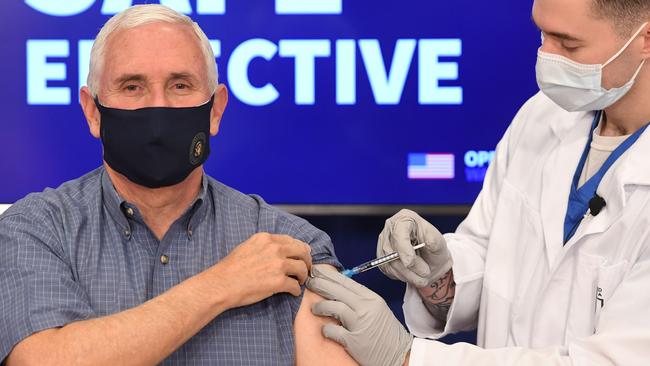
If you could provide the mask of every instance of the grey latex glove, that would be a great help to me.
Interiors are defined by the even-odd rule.
[[[386,221],[385,226],[378,239],[377,250],[377,258],[395,252],[399,253],[400,259],[381,266],[380,270],[389,277],[409,283],[419,288],[428,287],[450,270],[452,266],[452,259],[447,247],[445,239],[435,227],[411,210],[403,209]],[[425,247],[415,251],[412,246],[425,242]]]
[[[377,294],[358,283],[332,269],[325,269],[314,266],[312,270],[312,277],[307,278],[306,287],[328,299],[313,305],[312,311],[315,315],[333,317],[339,320],[343,326],[329,324],[323,325],[323,335],[341,344],[352,357],[363,366],[402,366],[411,347],[413,336],[405,330],[401,323],[397,320],[383,299]]]

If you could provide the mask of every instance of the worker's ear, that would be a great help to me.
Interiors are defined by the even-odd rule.
[[[643,36],[644,40],[644,45],[642,53],[643,58],[646,60],[650,59],[650,19],[648,19],[648,23],[645,27],[641,34]]]
[[[99,111],[95,103],[94,97],[92,95],[88,87],[85,86],[80,89],[80,104],[88,124],[91,135],[99,139],[100,137],[100,132],[101,120]]]
[[[215,136],[218,132],[222,117],[228,102],[228,91],[224,84],[219,84],[215,92],[214,97],[213,105],[211,110],[210,127],[210,135]]]

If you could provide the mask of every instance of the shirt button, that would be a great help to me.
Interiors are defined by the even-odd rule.
[[[165,265],[169,263],[169,257],[166,255],[162,255],[160,258],[160,262],[164,265]]]
[[[132,217],[134,216],[134,210],[130,207],[126,209],[126,212],[127,216]]]
[[[190,238],[193,234],[193,233],[192,229],[189,229],[188,231],[188,235]]]
[[[126,229],[125,229],[123,233],[126,237],[129,237],[131,234],[130,230]]]

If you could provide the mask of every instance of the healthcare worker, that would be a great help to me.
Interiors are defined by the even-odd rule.
[[[402,258],[381,268],[387,276],[408,283],[403,310],[410,333],[400,325],[382,299],[373,292],[334,271],[315,270],[307,286],[328,299],[314,306],[313,313],[338,318],[342,326],[328,325],[323,328],[325,336],[341,343],[361,365],[582,365],[650,365],[650,132],[645,131],[650,118],[650,24],[650,0],[535,0],[533,7],[533,19],[543,33],[543,44],[539,50],[536,71],[541,92],[524,104],[498,145],[481,192],[469,214],[455,233],[441,235],[433,226],[413,212],[404,210],[389,219],[379,237],[377,255],[398,251]],[[477,328],[478,346],[462,343],[448,345],[432,340],[447,334]],[[410,245],[424,242],[427,246],[415,252]]]

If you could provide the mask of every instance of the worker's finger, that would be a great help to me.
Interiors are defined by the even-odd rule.
[[[376,296],[376,294],[361,284],[333,269],[321,266],[312,267],[312,274],[315,278],[313,279],[318,279],[318,278],[327,280],[331,283],[336,284],[337,287],[343,288],[346,290],[347,298],[334,298],[334,300],[341,300],[354,310],[358,310],[355,305],[359,303],[359,299],[367,299]]]
[[[422,241],[419,241],[427,245],[423,248],[419,251],[426,251],[431,253],[435,253],[441,249],[445,244],[445,240],[441,233],[438,230],[423,219],[417,226],[417,230],[418,232],[417,237]]]
[[[386,264],[387,266],[391,266],[393,270],[401,274],[403,280],[414,285],[419,288],[427,287],[429,285],[428,281],[428,277],[423,277],[407,268],[399,261],[396,261]],[[423,259],[418,258],[419,260]]]
[[[348,344],[347,340],[350,336],[350,332],[346,329],[344,327],[332,324],[327,324],[322,327],[322,332],[325,337],[334,341],[340,344],[347,349],[347,344]]]
[[[359,302],[360,297],[345,285],[346,280],[351,280],[348,278],[340,274],[336,271],[331,269],[325,269],[321,266],[316,266],[312,268],[312,277],[309,277],[306,282],[306,287],[324,297],[327,299],[340,301],[348,305],[354,310],[354,304]]]
[[[410,271],[414,273],[420,277],[429,277],[431,274],[431,269],[425,260],[420,257],[421,256],[417,256],[412,259],[410,263],[407,267]]]
[[[413,219],[411,218],[404,217],[395,222],[391,242],[393,246],[400,256],[399,260],[406,268],[422,277],[427,277],[430,273],[430,269],[427,263],[418,256],[413,246],[412,238],[416,235],[417,225]]]
[[[416,229],[415,224],[412,219],[404,218],[400,218],[393,223],[390,235],[390,243],[393,249],[400,254],[400,258],[405,265],[408,266],[413,258],[416,254],[413,248],[412,239],[414,235],[413,231]]]
[[[283,261],[283,268],[285,275],[292,276],[296,278],[300,284],[304,284],[308,276],[308,269],[307,265],[304,261],[288,258]]]
[[[350,326],[356,321],[357,317],[356,313],[347,305],[338,301],[326,300],[314,304],[312,307],[312,313],[321,316],[332,317],[340,321],[343,326],[347,329],[350,329]]]

